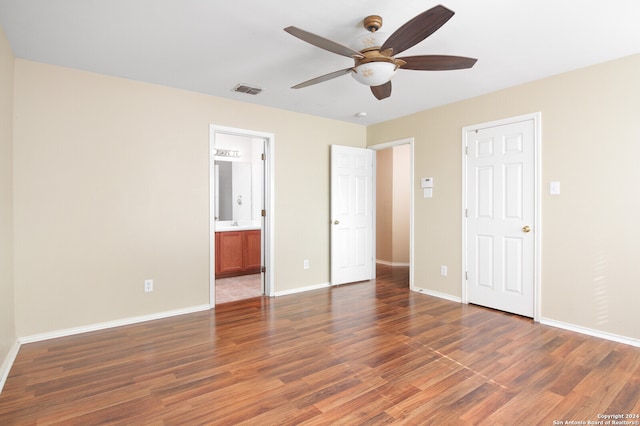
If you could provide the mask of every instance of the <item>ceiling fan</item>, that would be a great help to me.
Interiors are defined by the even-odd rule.
[[[315,46],[340,55],[353,58],[355,62],[354,66],[323,75],[291,87],[297,89],[323,82],[350,73],[360,83],[370,86],[374,96],[380,100],[390,96],[392,87],[390,80],[399,68],[411,70],[453,70],[470,68],[476,63],[477,59],[465,57],[444,55],[429,55],[409,56],[397,58],[394,56],[417,44],[435,32],[453,16],[455,13],[440,4],[418,15],[401,26],[383,42],[381,33],[376,32],[382,27],[382,17],[375,15],[364,18],[364,27],[370,32],[354,41],[354,48],[348,47],[293,26],[283,28],[288,33]]]

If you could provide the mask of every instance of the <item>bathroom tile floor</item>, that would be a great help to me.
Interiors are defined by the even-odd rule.
[[[215,279],[216,299],[216,305],[223,303],[239,300],[262,296],[261,279],[261,274],[253,274],[235,277],[219,279]]]

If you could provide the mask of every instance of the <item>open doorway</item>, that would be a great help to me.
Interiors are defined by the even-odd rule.
[[[376,238],[375,257],[377,270],[384,269],[386,273],[406,277],[409,287],[413,289],[413,275],[412,271],[413,259],[413,139],[407,139],[371,146],[376,152]]]
[[[220,303],[272,294],[272,239],[271,232],[273,220],[271,210],[273,192],[271,186],[273,135],[264,133],[211,125],[210,148],[210,303],[212,307]]]

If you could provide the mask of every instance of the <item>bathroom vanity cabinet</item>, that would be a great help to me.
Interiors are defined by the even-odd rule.
[[[216,262],[215,274],[216,278],[222,278],[248,274],[260,273],[261,264],[261,230],[242,230],[240,231],[215,232],[215,250]]]

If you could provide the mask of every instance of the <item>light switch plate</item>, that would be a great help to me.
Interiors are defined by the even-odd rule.
[[[550,195],[559,195],[560,193],[560,182],[558,181],[551,181],[549,187]]]

